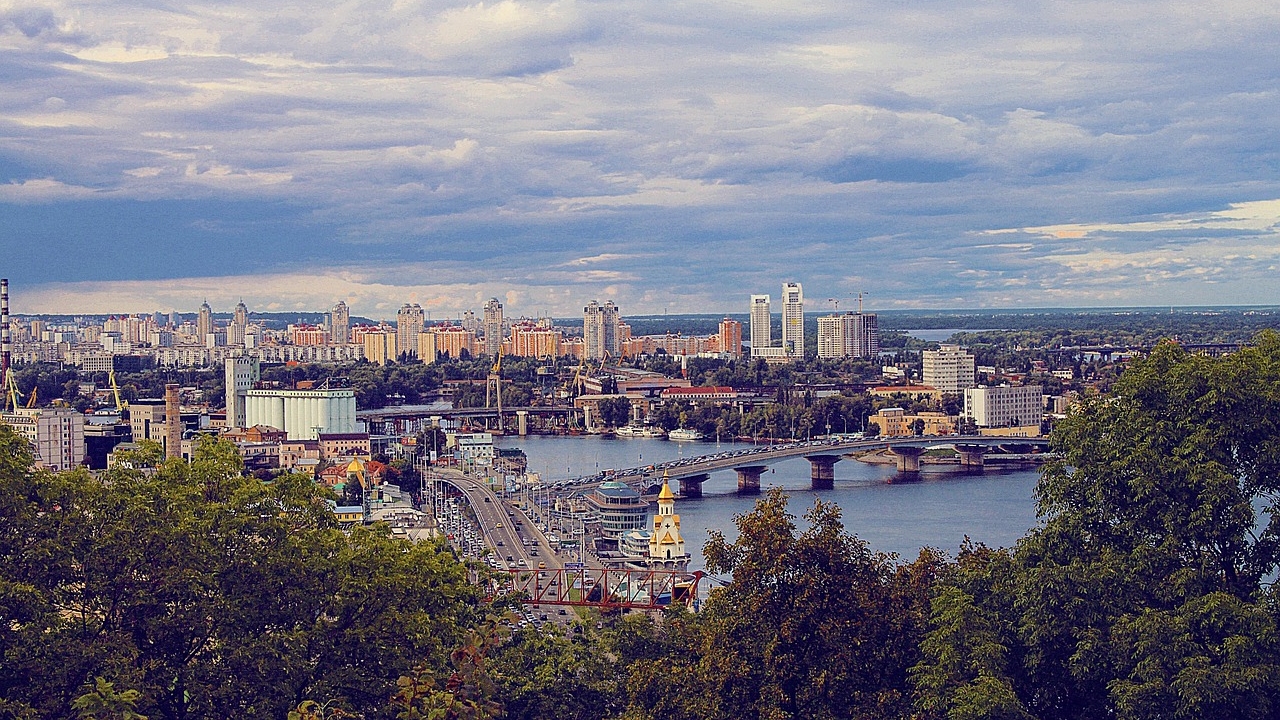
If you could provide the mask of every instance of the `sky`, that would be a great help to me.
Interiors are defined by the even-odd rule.
[[[922,0],[459,1],[369,0],[305,3],[270,0],[0,0],[0,275],[9,277],[15,313],[194,311],[204,299],[222,313],[242,299],[252,311],[325,310],[341,298],[359,315],[391,318],[403,302],[419,302],[435,320],[454,317],[497,296],[510,316],[575,315],[592,299],[615,301],[623,314],[745,312],[749,294],[779,294],[782,281],[802,282],[809,311],[852,307],[861,291],[866,309],[1280,304],[1280,4],[1261,2]]]

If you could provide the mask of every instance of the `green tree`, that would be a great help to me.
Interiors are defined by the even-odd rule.
[[[926,619],[929,586],[940,561],[929,553],[911,565],[899,566],[892,557],[871,552],[863,542],[844,531],[836,507],[819,501],[805,516],[810,528],[798,534],[783,493],[775,488],[758,502],[754,511],[737,519],[740,536],[733,544],[714,531],[704,550],[710,572],[734,577],[726,586],[713,592],[702,611],[692,618],[674,618],[678,649],[659,661],[637,661],[635,672],[667,677],[666,686],[636,694],[633,700],[642,717],[713,718],[899,718],[912,706],[907,670],[918,661],[917,647]]]
[[[42,716],[68,716],[86,684],[98,676],[137,691],[136,712],[155,718],[282,717],[305,698],[339,698],[341,705],[372,718],[385,713],[397,677],[421,662],[438,668],[481,608],[463,570],[443,544],[401,542],[380,526],[342,534],[326,504],[329,494],[306,477],[285,474],[267,482],[242,475],[239,457],[231,444],[206,438],[197,446],[193,462],[161,461],[145,445],[128,464],[97,479],[83,471],[60,474],[30,471],[30,451],[6,426],[0,431],[0,628],[0,699],[13,708],[26,707]]]
[[[1019,543],[1009,560],[980,563],[943,581],[963,594],[940,590],[939,598],[970,599],[968,626],[997,635],[984,652],[991,659],[997,646],[1007,648],[1007,675],[992,661],[986,674],[969,677],[947,670],[949,658],[975,655],[965,634],[948,633],[945,622],[934,626],[918,676],[923,681],[922,708],[964,707],[964,698],[982,678],[1006,680],[1020,704],[1040,719],[1116,716],[1120,718],[1271,717],[1280,701],[1280,666],[1273,592],[1262,580],[1276,572],[1280,553],[1280,529],[1271,503],[1280,486],[1280,336],[1271,332],[1260,334],[1255,346],[1221,359],[1188,354],[1174,344],[1163,344],[1121,376],[1110,396],[1090,399],[1055,428],[1051,443],[1060,456],[1046,465],[1037,493],[1043,524]],[[1007,577],[1012,586],[1002,589],[999,577]]]

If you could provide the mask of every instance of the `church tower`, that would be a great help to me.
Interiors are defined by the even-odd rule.
[[[674,513],[674,505],[675,497],[670,488],[667,476],[664,472],[663,484],[658,499],[658,511],[655,517],[649,544],[649,563],[651,567],[662,567],[668,569],[685,570],[691,557],[686,553],[684,541],[680,533],[680,516]]]

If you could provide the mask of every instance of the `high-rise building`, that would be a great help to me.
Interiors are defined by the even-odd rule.
[[[425,330],[419,334],[417,344],[417,355],[422,362],[426,364],[436,363],[437,356],[436,334],[429,330]]]
[[[412,304],[405,303],[400,309],[397,315],[397,351],[417,356],[417,339],[424,326],[425,314],[421,306],[416,303]]]
[[[851,313],[840,315],[832,315],[818,318],[818,357],[825,358],[871,358],[879,355],[879,338],[877,316],[873,314]]]
[[[209,336],[214,333],[214,325],[211,308],[207,302],[203,302],[199,309],[197,318],[196,329],[198,340],[201,345],[207,345]]]
[[[560,331],[549,328],[545,328],[531,321],[514,322],[511,327],[510,354],[521,357],[550,358],[558,357],[560,353],[561,337]]]
[[[974,387],[964,389],[964,415],[974,420],[974,424],[979,427],[999,427],[1037,425],[1041,422],[1044,412],[1044,392],[1042,387],[1038,385],[1026,386]]]
[[[584,308],[584,354],[586,359],[601,359],[607,357],[618,357],[620,353],[618,328],[619,322],[618,307],[611,301],[607,301],[602,305],[594,300]]]
[[[942,344],[939,350],[926,350],[922,352],[923,366],[923,383],[947,394],[960,394],[964,389],[976,387],[976,364],[974,356],[956,344]]]
[[[331,342],[336,345],[347,345],[350,341],[350,310],[344,301],[340,300],[334,306],[330,315],[330,334]]]
[[[393,331],[388,328],[366,332],[362,335],[364,350],[364,356],[371,364],[384,365],[389,361],[395,360],[398,356],[398,331]],[[415,350],[417,345],[415,337]]]
[[[47,408],[16,408],[0,417],[7,424],[31,443],[37,466],[55,471],[72,470],[85,460],[84,416],[70,408],[51,407]]]
[[[260,363],[258,358],[243,355],[228,357],[225,362],[225,391],[226,423],[229,428],[246,428],[245,405],[246,394],[260,379]]]
[[[474,312],[469,310],[464,313],[460,323],[462,328],[471,333],[476,333],[482,329],[480,320],[477,319]]]
[[[737,357],[742,354],[742,326],[741,322],[727,318],[723,318],[719,325],[719,346],[721,352]]]
[[[228,326],[227,333],[227,344],[233,346],[242,346],[245,341],[245,335],[248,324],[248,312],[246,307],[243,302],[239,302],[234,309],[232,323]]]
[[[501,351],[503,336],[503,306],[496,298],[492,298],[483,305],[483,325],[485,349],[485,353],[491,357],[496,357]]]
[[[817,321],[817,357],[824,359],[833,359],[846,357],[845,346],[845,316],[836,315],[820,316]]]
[[[759,350],[770,347],[772,343],[771,332],[771,318],[770,295],[751,295],[749,320],[750,326],[750,338],[753,355],[759,355]]]
[[[787,282],[782,285],[782,344],[785,354],[790,357],[803,357],[805,352],[804,337],[804,320],[803,295],[801,283]]]

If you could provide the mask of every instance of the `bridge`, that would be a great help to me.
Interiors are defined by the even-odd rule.
[[[642,478],[662,475],[679,482],[681,496],[702,497],[702,485],[712,472],[731,469],[737,472],[739,494],[759,494],[760,477],[771,463],[801,456],[811,463],[811,481],[813,489],[830,489],[834,485],[834,465],[850,453],[888,449],[896,456],[898,471],[908,475],[920,472],[920,456],[929,448],[948,446],[955,448],[962,467],[976,469],[983,468],[986,454],[999,450],[1017,450],[1019,455],[1030,449],[1042,450],[1048,447],[1048,438],[1033,438],[982,436],[923,436],[919,437],[889,437],[869,439],[839,439],[802,441],[690,458],[616,471],[608,479]],[[590,484],[605,479],[599,476],[570,480],[570,484]]]
[[[495,408],[442,408],[432,405],[404,405],[357,411],[357,419],[365,422],[371,433],[389,435],[410,433],[427,428],[431,419],[435,417],[476,422],[487,428],[504,427],[499,421],[499,410]],[[505,407],[500,411],[503,419],[515,417],[517,434],[524,436],[529,431],[531,422],[544,429],[566,426],[575,409],[567,406],[530,406],[526,407]]]

